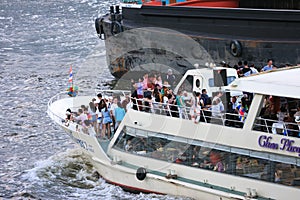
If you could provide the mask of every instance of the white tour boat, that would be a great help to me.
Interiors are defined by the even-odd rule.
[[[242,91],[248,95],[248,99],[243,101],[236,114],[229,111],[232,104],[225,105],[226,110],[216,115],[209,109],[201,111],[201,119],[198,124],[189,118],[190,107],[182,107],[184,117],[179,118],[171,112],[177,112],[169,109],[170,105],[159,103],[152,107],[142,99],[132,109],[128,109],[124,118],[115,132],[111,139],[100,139],[92,127],[87,129],[72,121],[65,123],[66,111],[69,107],[73,113],[82,105],[87,105],[96,95],[86,96],[66,97],[64,93],[56,95],[48,102],[48,113],[55,123],[62,127],[68,134],[83,150],[88,156],[99,173],[107,182],[118,185],[127,190],[190,197],[196,199],[262,199],[295,199],[299,199],[300,193],[300,143],[299,134],[300,120],[298,116],[300,112],[300,67],[293,67],[268,72],[234,80],[226,89],[236,91]],[[101,91],[102,95],[115,96],[120,100],[129,99],[129,91]],[[132,104],[136,103],[137,99],[132,99]]]

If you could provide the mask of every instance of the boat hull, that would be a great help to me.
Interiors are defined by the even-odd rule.
[[[89,158],[94,167],[107,182],[118,185],[126,189],[138,191],[189,197],[196,199],[208,200],[215,199],[283,199],[287,197],[290,199],[297,199],[299,192],[298,188],[250,178],[237,176],[180,164],[144,156],[141,154],[127,152],[116,147],[117,141],[120,141],[121,131],[125,127],[129,127],[142,130],[145,132],[150,131],[164,133],[170,133],[170,138],[177,136],[180,138],[189,138],[196,141],[218,142],[222,142],[228,144],[238,144],[237,148],[245,147],[245,143],[240,143],[236,141],[247,141],[247,145],[252,146],[257,146],[257,138],[262,134],[249,131],[250,127],[249,123],[244,125],[244,130],[205,123],[195,124],[191,120],[187,120],[149,113],[129,110],[120,125],[112,140],[99,140],[92,134],[88,134],[83,132],[78,129],[78,124],[70,122],[68,125],[61,120],[65,118],[65,110],[68,108],[77,108],[90,100],[93,96],[84,96],[72,98],[65,98],[59,99],[56,95],[48,102],[48,114],[53,121],[58,125],[63,128],[73,141],[78,144],[83,151]],[[147,172],[146,176],[142,179],[138,179],[137,174],[139,168],[143,167]],[[250,197],[247,193],[248,187],[256,190],[260,198],[254,196]],[[169,170],[173,170],[176,177],[168,177]],[[251,134],[241,134],[242,130]],[[252,108],[257,104],[258,98]]]
[[[175,179],[169,179],[165,178],[165,174],[158,175],[153,173],[147,173],[146,179],[141,181],[137,179],[136,174],[137,170],[135,166],[129,167],[122,164],[122,162],[116,162],[108,157],[99,144],[96,138],[79,132],[70,130],[70,128],[66,127],[62,124],[59,124],[71,138],[77,144],[87,156],[92,164],[100,175],[106,182],[119,186],[125,190],[136,193],[142,192],[145,193],[165,194],[177,196],[187,197],[195,199],[209,200],[214,199],[223,199],[227,200],[234,199],[244,199],[244,193],[238,192],[231,192],[216,190],[211,187],[209,183],[205,187],[205,183],[203,187],[196,187],[191,184],[184,183]]]
[[[149,162],[149,158],[133,155],[123,152],[117,152],[109,148],[108,152],[111,154],[118,154],[119,158],[111,158],[103,149],[100,144],[102,144],[95,137],[73,130],[70,126],[66,127],[63,123],[56,121],[59,126],[61,126],[70,137],[82,150],[88,157],[90,161],[102,178],[107,182],[122,187],[125,191],[164,194],[186,197],[203,200],[220,199],[230,200],[235,199],[258,199],[255,197],[251,198],[247,197],[246,193],[238,190],[241,183],[253,188],[261,188],[261,192],[267,193],[265,188],[272,188],[272,191],[281,191],[280,199],[288,193],[292,194],[288,198],[293,199],[297,197],[297,189],[287,187],[276,184],[272,184],[260,181],[246,179],[241,177],[237,177],[205,170],[199,170],[199,168],[192,168],[179,165],[167,163],[163,163],[157,164],[156,159]],[[179,175],[188,175],[188,177],[193,177],[193,179],[189,178],[170,179],[166,177],[166,172],[169,168],[174,169]],[[145,167],[148,172],[144,180],[138,180],[136,175],[138,167]],[[133,165],[128,163],[129,160],[138,160],[139,165]],[[259,197],[259,199],[271,199],[267,198]],[[221,187],[215,183],[223,185]],[[124,160],[119,160],[120,157]]]
[[[123,35],[129,31],[139,28],[147,28],[148,34],[154,34],[156,28],[164,28],[181,33],[177,34],[178,40],[187,37],[193,39],[197,44],[203,48],[208,56],[202,57],[194,51],[191,60],[204,60],[205,63],[219,63],[224,61],[232,66],[240,60],[245,60],[258,67],[264,66],[269,58],[273,59],[278,67],[282,65],[290,64],[294,65],[300,63],[300,38],[299,34],[300,28],[300,11],[280,10],[244,9],[238,8],[234,9],[226,8],[203,8],[183,7],[161,6],[143,6],[140,8],[131,8],[123,7],[121,17],[123,18],[119,22],[122,27]],[[110,15],[106,15],[103,19],[102,24],[104,33],[106,37],[107,61],[110,70],[112,74],[118,77],[126,72],[130,70],[141,70],[141,65],[150,64],[159,64],[171,67],[183,73],[188,69],[194,68],[195,61],[189,62],[184,61],[186,57],[177,54],[175,45],[173,52],[165,53],[161,53],[162,48],[143,48],[141,44],[146,44],[153,41],[139,40],[139,35],[135,38],[133,33],[126,36],[118,37],[121,33],[115,34],[112,30],[112,24],[115,24]],[[168,32],[161,31],[156,33],[158,38],[164,38],[168,36]],[[127,49],[128,43],[136,43],[136,49]],[[119,14],[116,19],[120,19]]]

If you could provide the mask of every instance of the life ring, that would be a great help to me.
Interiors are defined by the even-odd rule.
[[[105,35],[102,22],[103,22],[104,18],[103,17],[101,18],[97,18],[95,21],[95,25],[96,31],[98,35],[98,36],[101,40],[105,40]]]
[[[114,36],[119,33],[123,32],[123,27],[120,22],[116,21],[112,21],[111,24],[111,34]]]
[[[141,167],[139,169],[138,167],[136,174],[136,178],[141,181],[143,181],[146,177],[147,172],[145,168]]]
[[[232,40],[230,44],[230,52],[234,57],[238,57],[242,55],[242,47],[241,43],[237,40]]]

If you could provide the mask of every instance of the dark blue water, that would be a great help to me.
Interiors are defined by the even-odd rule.
[[[67,85],[69,66],[73,66],[74,81],[82,91],[93,90],[97,87],[104,88],[113,78],[109,73],[105,60],[105,52],[104,43],[97,38],[94,26],[94,19],[104,13],[113,2],[98,0],[75,0],[71,1],[57,0],[1,0],[0,5],[0,199],[174,199],[174,197],[142,194],[136,195],[125,192],[118,187],[108,184],[94,176],[95,170],[87,160],[80,150],[61,129],[54,125],[46,113],[48,100],[57,93],[66,89]]]

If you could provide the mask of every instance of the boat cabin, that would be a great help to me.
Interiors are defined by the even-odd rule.
[[[179,90],[183,91],[187,91],[191,93],[193,91],[202,93],[202,89],[206,89],[207,91],[208,96],[212,97],[214,93],[218,92],[219,91],[224,91],[224,86],[228,85],[233,81],[238,78],[238,75],[235,69],[231,68],[219,67],[216,67],[212,68],[204,68],[198,69],[188,70],[179,82],[174,90],[174,93],[177,94]],[[240,93],[235,93],[237,94],[232,94],[232,96],[237,96],[242,94]]]

